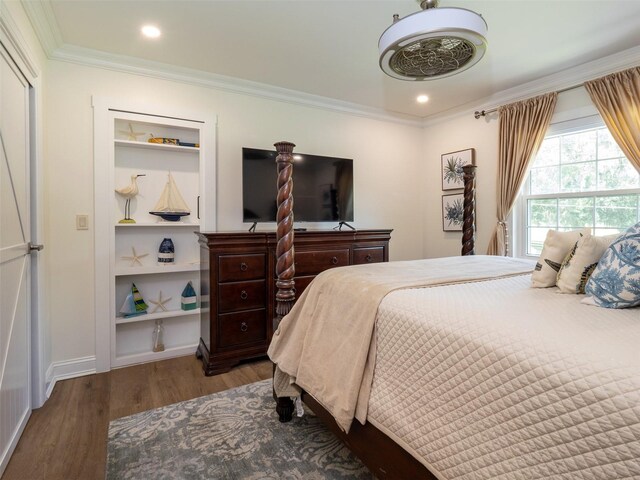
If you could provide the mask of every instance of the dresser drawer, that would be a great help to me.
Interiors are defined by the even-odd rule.
[[[218,312],[223,313],[259,308],[264,308],[266,297],[266,280],[257,280],[255,281],[240,282],[219,284],[218,289]]]
[[[316,276],[309,276],[297,277],[296,275],[295,280],[296,299],[300,298],[300,297],[304,291],[315,277]]]
[[[326,250],[310,251],[295,251],[295,264],[296,276],[314,275],[330,268],[349,265],[349,248],[343,249]]]
[[[379,263],[384,261],[384,247],[380,246],[375,247],[355,248],[353,252],[353,264]]]
[[[266,258],[265,254],[245,254],[241,255],[219,255],[219,265],[218,280],[221,282],[261,279],[266,277],[265,268],[266,262]]]
[[[247,312],[224,314],[218,316],[219,328],[218,332],[219,334],[218,342],[220,347],[228,347],[266,340],[266,309],[260,309]]]
[[[295,301],[297,301],[312,281],[316,276],[315,275],[301,276],[296,275],[295,279]],[[273,302],[273,317],[277,316],[276,314],[277,302]],[[276,279],[274,279],[273,284],[273,291],[277,293]]]

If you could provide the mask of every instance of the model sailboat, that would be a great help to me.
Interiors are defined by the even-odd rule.
[[[132,287],[130,292],[127,296],[119,312],[125,317],[130,317],[147,313],[148,306],[145,302],[141,294],[137,288],[135,284],[132,283]]]
[[[190,215],[190,210],[179,191],[175,182],[170,172],[168,173],[168,179],[160,198],[152,211],[148,213],[159,216],[164,220],[169,221],[176,221],[180,220],[180,217]]]

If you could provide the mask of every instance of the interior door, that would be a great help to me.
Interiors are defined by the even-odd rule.
[[[29,84],[0,44],[0,476],[4,470],[31,413],[30,348],[30,182],[29,121]]]

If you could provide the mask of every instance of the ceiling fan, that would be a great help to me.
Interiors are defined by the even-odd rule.
[[[488,28],[482,16],[470,10],[452,7],[438,8],[438,0],[418,0],[423,10],[400,19],[397,14],[393,16],[393,24],[382,33],[379,41],[380,67],[388,75],[394,78],[411,81],[430,80],[444,78],[462,72],[477,63],[484,55],[487,45],[486,36]]]

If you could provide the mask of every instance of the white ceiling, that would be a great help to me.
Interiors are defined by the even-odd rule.
[[[163,0],[43,0],[49,2],[63,43],[110,53],[144,59],[252,81],[353,103],[377,109],[420,117],[426,117],[481,100],[501,91],[640,45],[640,0],[440,0],[440,6],[469,8],[483,15],[489,27],[487,55],[475,66],[457,76],[426,82],[406,82],[388,78],[378,67],[377,43],[380,35],[390,24],[394,12],[404,16],[420,9],[415,0]],[[143,38],[138,30],[145,23],[155,24],[163,31],[161,38],[155,41]],[[416,104],[417,94],[428,94],[431,100],[425,105]]]

